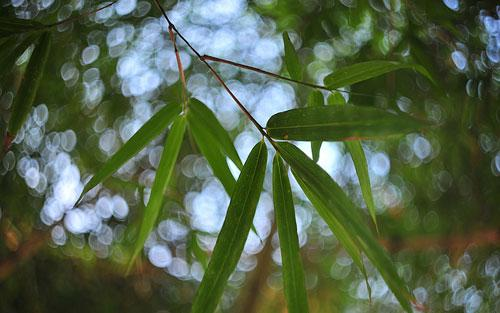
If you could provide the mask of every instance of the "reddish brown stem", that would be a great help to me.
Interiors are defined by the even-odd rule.
[[[175,52],[178,69],[178,70],[183,88],[182,93],[184,105],[184,111],[186,110],[188,105],[187,90],[187,86],[185,78],[185,76],[182,63],[175,39],[175,34],[173,30],[172,24],[170,24],[168,28],[169,30],[169,35],[174,47],[174,52]]]

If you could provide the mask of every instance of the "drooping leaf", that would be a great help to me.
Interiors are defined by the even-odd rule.
[[[341,141],[367,139],[378,139],[417,131],[427,125],[405,114],[400,114],[396,115],[384,110],[370,107],[350,106],[322,106],[320,107],[313,107],[294,109],[278,113],[272,116],[267,123],[267,130],[269,135],[274,138],[288,140],[311,141],[319,140],[326,141]]]
[[[35,21],[31,20],[12,18],[4,17],[0,17],[0,38],[18,34],[44,29],[45,25]]]
[[[17,59],[25,52],[28,47],[36,42],[40,35],[40,33],[36,33],[20,38],[20,36],[12,36],[7,38],[5,42],[0,45],[0,69],[2,69],[0,72],[0,78],[1,78],[10,72],[14,65]]]
[[[52,40],[49,32],[42,34],[34,49],[27,66],[16,95],[12,109],[12,113],[9,121],[8,130],[8,136],[14,138],[23,125],[30,112],[36,96],[40,82],[43,76],[45,67],[49,54]]]
[[[208,136],[212,137],[212,144],[218,149],[224,154],[240,169],[244,166],[243,165],[239,156],[228,133],[219,122],[213,112],[203,103],[196,99],[191,99],[190,101],[188,114],[191,121],[197,123],[199,127],[203,129],[204,133],[206,131]]]
[[[184,115],[179,115],[175,120],[167,137],[155,177],[148,202],[144,211],[137,239],[134,243],[131,257],[129,261],[129,269],[140,252],[148,236],[155,224],[162,205],[166,189],[170,181],[182,142],[186,127],[186,119]]]
[[[197,261],[199,261],[204,269],[206,269],[208,262],[208,257],[207,255],[200,246],[197,239],[197,235],[196,232],[192,232],[190,236],[188,241],[187,246],[188,251],[192,253],[195,257]]]
[[[411,312],[411,307],[408,300],[410,296],[408,291],[404,283],[398,275],[395,267],[387,254],[364,223],[359,213],[352,202],[342,190],[327,173],[299,149],[293,145],[286,142],[278,142],[276,146],[280,154],[291,167],[295,177],[302,181],[306,194],[318,211],[320,215],[336,234],[335,223],[330,223],[333,221],[332,217],[341,225],[349,237],[368,258],[371,262],[378,270],[392,292],[406,311]]]
[[[286,66],[291,78],[298,81],[302,80],[302,71],[300,62],[298,56],[292,43],[287,32],[283,32],[283,38],[285,54],[285,62]]]
[[[201,123],[196,119],[192,119],[192,115],[188,112],[188,117],[189,129],[199,149],[208,162],[214,174],[221,182],[228,195],[232,195],[236,182],[230,170],[225,157],[219,149],[215,148],[214,138],[206,130],[202,123]]]
[[[369,175],[368,171],[368,167],[366,157],[362,147],[361,142],[357,141],[346,141],[345,144],[352,158],[354,165],[359,181],[362,194],[365,201],[366,205],[374,224],[378,231],[376,216],[376,211],[375,204],[373,198]]]
[[[426,77],[431,81],[433,81],[432,77],[426,69],[420,65],[414,64],[408,64],[392,61],[376,60],[378,61],[371,61],[359,63],[339,69],[325,77],[324,82],[327,87],[333,89],[350,85],[376,77],[400,69],[412,69],[417,71]]]
[[[87,192],[96,186],[114,173],[130,159],[139,152],[154,139],[164,130],[165,130],[172,121],[181,112],[181,106],[177,104],[172,104],[162,108],[154,115],[128,140],[98,171],[85,186],[79,199]]]
[[[307,295],[305,285],[304,272],[300,256],[294,207],[291,189],[287,171],[280,156],[277,153],[273,162],[273,198],[276,221],[280,243],[283,267],[283,275],[284,291],[287,302],[288,312],[293,313],[308,313]]]
[[[357,174],[361,189],[362,194],[366,204],[368,210],[371,216],[378,233],[378,227],[376,219],[376,210],[373,198],[371,186],[368,171],[368,167],[366,157],[364,152],[360,141],[345,141],[344,143],[352,158],[355,169]],[[338,105],[342,106],[346,104],[345,98],[338,92],[334,92],[329,98],[329,101],[331,97],[333,99],[328,104],[334,105]]]
[[[201,283],[197,291],[191,311],[193,313],[210,313],[214,312],[221,297],[228,278],[234,270],[238,262],[251,227],[256,208],[260,195],[266,170],[267,150],[263,140],[252,149],[241,172],[235,187],[222,228],[220,232],[208,266]]]
[[[308,103],[308,107],[324,106],[324,101],[323,94],[318,90],[313,90],[309,95],[307,105]],[[319,159],[322,142],[320,141],[313,141],[311,142],[311,146],[312,158],[316,163]]]

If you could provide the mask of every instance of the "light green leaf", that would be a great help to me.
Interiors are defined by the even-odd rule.
[[[352,106],[321,106],[295,109],[275,114],[267,122],[267,130],[269,135],[274,138],[288,140],[311,141],[319,140],[328,141],[341,141],[367,139],[378,139],[417,131],[424,127],[426,124],[417,120],[406,114],[400,114],[396,115],[384,110],[370,107]]]
[[[240,170],[243,166],[243,165],[239,156],[228,133],[219,122],[213,112],[203,103],[196,99],[191,99],[190,101],[188,114],[191,121],[196,123],[205,133],[206,131],[208,136],[212,137],[211,143],[213,144],[212,149],[215,147],[228,157]]]
[[[305,285],[304,273],[300,256],[294,207],[291,189],[286,167],[280,157],[277,153],[273,162],[273,195],[274,207],[278,232],[280,243],[283,267],[283,276],[284,290],[289,313],[308,313],[307,295]]]
[[[404,283],[398,275],[395,267],[387,254],[366,226],[354,205],[341,189],[325,171],[303,153],[300,149],[286,142],[280,142],[276,144],[278,152],[291,167],[296,178],[301,181],[305,192],[322,217],[336,235],[338,234],[336,224],[341,225],[348,236],[368,258],[371,262],[378,270],[392,292],[406,311],[411,312],[411,307],[409,301],[410,295]],[[348,250],[349,254],[353,252]]]
[[[221,182],[228,195],[232,195],[236,182],[230,170],[225,157],[219,149],[215,148],[216,144],[213,137],[206,129],[203,124],[197,119],[192,119],[192,115],[188,110],[187,116],[188,118],[189,128],[199,149],[210,165],[214,174]]]
[[[220,232],[211,258],[209,264],[195,297],[191,312],[194,313],[210,313],[214,312],[221,297],[228,278],[234,270],[238,262],[251,227],[259,197],[261,192],[266,169],[267,151],[265,143],[261,141],[252,150],[241,172],[235,187],[222,228]]]
[[[334,91],[328,96],[327,100],[327,104],[330,105],[342,105],[346,103],[346,101],[342,94],[340,92]]]
[[[292,79],[298,81],[302,80],[302,71],[300,62],[298,56],[292,43],[287,32],[283,32],[283,38],[285,54],[285,63],[288,71]]]
[[[30,112],[36,96],[40,82],[43,76],[50,50],[52,41],[50,32],[42,34],[31,56],[21,81],[20,86],[16,94],[8,127],[8,136],[14,138],[23,125]]]
[[[323,106],[324,104],[324,98],[322,93],[318,90],[314,90],[309,94],[308,101],[308,107]],[[311,142],[311,146],[312,158],[316,163],[319,159],[322,142],[323,141],[313,141]]]
[[[327,87],[333,89],[350,85],[376,77],[400,69],[412,69],[419,72],[433,82],[434,82],[428,71],[420,65],[414,64],[408,64],[392,61],[387,61],[379,60],[377,61],[371,61],[359,63],[339,69],[325,77],[324,82]]]
[[[186,119],[184,115],[179,115],[175,120],[167,137],[155,177],[148,202],[142,219],[137,239],[134,244],[131,257],[129,261],[129,270],[133,264],[135,259],[142,249],[147,238],[154,226],[158,217],[161,207],[166,189],[170,181],[183,140],[186,127]]]
[[[45,28],[45,25],[32,20],[19,19],[15,18],[0,17],[0,38],[23,33],[31,31],[41,30],[41,29]]]
[[[172,121],[181,112],[181,106],[177,104],[172,104],[162,108],[154,115],[128,140],[99,170],[85,186],[80,197],[80,200],[84,194],[96,186],[114,173],[130,159],[144,148],[164,130],[165,130]]]

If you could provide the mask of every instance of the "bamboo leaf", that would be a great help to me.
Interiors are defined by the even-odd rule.
[[[273,162],[273,198],[278,232],[280,243],[283,267],[283,276],[284,290],[289,313],[304,313],[308,312],[307,295],[305,285],[304,273],[300,257],[299,246],[292,193],[288,176],[287,171],[280,156],[277,153]]]
[[[300,149],[286,142],[280,142],[276,144],[278,152],[291,167],[295,177],[305,186],[304,191],[318,211],[320,215],[330,227],[335,234],[337,234],[335,225],[332,221],[336,220],[343,228],[350,239],[357,244],[359,249],[364,253],[381,274],[390,289],[406,311],[411,312],[411,307],[408,300],[410,296],[408,291],[404,283],[398,275],[395,267],[387,254],[368,229],[364,224],[361,217],[351,201],[342,190],[325,171],[303,153]]]
[[[30,45],[34,44],[39,37],[40,37],[40,33],[36,33],[23,37],[25,38],[20,38],[20,36],[16,36],[8,37],[6,41],[0,45],[0,69],[3,69],[0,73],[0,77],[2,77],[9,73],[14,66],[16,61],[26,50]]]
[[[198,125],[208,136],[212,137],[211,142],[216,146],[212,146],[212,150],[215,147],[228,157],[240,170],[243,166],[243,165],[239,156],[228,133],[219,122],[213,112],[203,103],[196,99],[191,99],[190,102],[188,114],[190,120]]]
[[[302,80],[302,71],[300,62],[298,56],[292,43],[287,32],[283,32],[283,37],[285,56],[285,61],[286,67],[289,73],[291,78],[298,81]]]
[[[14,138],[23,125],[30,112],[36,96],[40,82],[43,76],[45,67],[49,54],[52,40],[50,32],[46,32],[41,37],[35,47],[27,66],[16,95],[8,127],[8,135],[10,138]]]
[[[36,21],[21,19],[4,17],[0,17],[0,38],[18,34],[44,29],[46,26]]]
[[[408,64],[392,61],[376,60],[378,61],[371,61],[359,63],[339,69],[325,77],[324,82],[327,87],[333,89],[350,85],[376,77],[400,69],[412,69],[417,71],[434,83],[432,77],[426,69],[420,65],[414,64]]]
[[[221,182],[228,195],[232,195],[236,182],[230,170],[225,157],[220,150],[215,148],[214,138],[206,130],[203,124],[196,119],[192,119],[192,115],[188,110],[188,118],[189,128],[199,149],[210,165],[214,174]]]
[[[262,188],[266,168],[267,150],[263,140],[252,149],[252,150],[241,172],[235,187],[222,228],[220,232],[211,258],[209,264],[195,297],[191,312],[194,313],[210,313],[214,312],[221,297],[228,278],[234,270],[239,259],[252,224],[253,219]]]
[[[268,133],[271,137],[279,139],[309,141],[321,140],[326,141],[341,141],[367,139],[378,139],[417,131],[426,126],[426,123],[421,122],[405,114],[401,114],[397,115],[380,109],[370,107],[350,106],[323,106],[319,107],[313,107],[294,109],[278,113],[272,116],[267,123],[267,129]]]
[[[309,94],[308,103],[308,107],[324,106],[324,101],[323,94],[318,90],[314,90]],[[321,145],[322,145],[322,141],[312,141],[311,144],[311,151],[313,160],[316,162],[319,160]]]
[[[373,198],[368,169],[367,161],[360,141],[346,141],[345,143],[348,150],[352,158],[359,181],[361,189],[362,194],[371,217],[376,228],[378,233],[378,227],[376,217],[376,210]]]
[[[170,181],[182,142],[186,127],[186,120],[185,116],[181,115],[176,118],[168,135],[165,143],[163,151],[153,184],[148,202],[144,212],[137,239],[134,244],[132,255],[129,261],[129,270],[135,259],[142,249],[145,242],[148,236],[155,224],[159,214],[166,189]]]
[[[180,113],[181,109],[180,105],[175,104],[165,106],[156,113],[106,162],[85,186],[80,197],[81,200],[82,196],[114,173],[130,159],[139,152],[154,139],[164,130],[165,130],[175,117]]]

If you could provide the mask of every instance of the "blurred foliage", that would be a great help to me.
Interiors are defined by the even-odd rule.
[[[434,87],[425,77],[411,70],[397,71],[342,89],[350,103],[401,112],[432,121],[436,126],[424,131],[382,141],[363,141],[371,176],[381,242],[388,248],[403,280],[407,283],[420,306],[415,309],[433,312],[500,312],[500,256],[498,227],[500,223],[500,101],[500,30],[499,9],[497,1],[324,0],[291,0],[219,1],[163,1],[168,9],[178,13],[174,23],[199,48],[207,37],[213,47],[218,41],[217,30],[239,19],[243,30],[247,16],[254,18],[257,35],[281,41],[281,32],[287,31],[304,69],[303,80],[321,84],[325,76],[342,67],[371,60],[386,60],[419,64],[429,71],[438,85]],[[166,41],[144,41],[160,15],[150,1],[119,0],[119,6],[68,24],[59,25],[31,116],[0,165],[0,312],[189,312],[203,268],[220,226],[198,227],[192,207],[197,194],[225,192],[215,179],[190,134],[186,136],[160,215],[160,227],[146,246],[147,257],[128,276],[124,276],[128,239],[138,228],[165,136],[161,136],[87,199],[93,206],[81,206],[81,213],[106,207],[106,201],[111,201],[116,211],[99,219],[100,230],[72,228],[71,215],[63,210],[59,216],[47,216],[51,197],[58,195],[59,167],[78,171],[76,190],[132,135],[161,105],[181,103],[181,88],[165,24],[161,33]],[[366,261],[373,299],[370,304],[363,276],[292,181],[310,312],[397,312],[402,311],[375,269]],[[267,211],[264,232],[254,220],[259,237],[257,249],[245,251],[243,259],[231,277],[220,307],[221,312],[283,312],[286,307],[282,286],[281,257],[272,215]],[[200,63],[185,52],[186,74],[197,92],[219,104],[210,106],[233,138],[243,161],[256,139],[244,117],[226,107],[233,106]],[[98,1],[15,1],[0,3],[0,16],[34,19],[47,25],[96,7]],[[323,144],[319,165],[338,163],[330,172],[358,206],[365,207],[351,160],[342,144]],[[140,62],[123,69],[128,51],[147,53],[142,61],[167,67],[155,89],[133,95],[122,71],[132,72],[144,64]],[[11,111],[12,102],[28,62],[24,54],[12,71],[0,73],[0,129],[4,134]],[[217,67],[242,94],[269,87],[268,77],[236,70],[223,65]],[[221,57],[237,56],[238,60],[288,75],[281,61],[283,46],[277,62],[267,64],[257,52],[234,49]],[[306,107],[311,88],[292,83],[295,106]],[[221,9],[219,17],[205,18],[216,3],[229,11],[239,4],[239,13],[230,20]],[[47,176],[34,182],[26,172],[35,167]],[[229,200],[224,193],[215,205],[224,206],[216,213],[223,216]],[[151,250],[171,259],[169,263],[156,263]],[[254,113],[264,101],[247,99]],[[202,33],[183,31],[190,25],[205,29]],[[125,38],[115,45],[111,30],[121,28],[113,35]],[[167,60],[162,59],[160,49],[170,49]],[[161,223],[178,232],[162,232]],[[265,178],[264,189],[269,191],[270,179]],[[116,209],[125,207],[127,211],[121,215]],[[366,226],[371,219],[365,209]],[[135,4],[130,12],[126,10],[129,3]],[[216,200],[205,199],[207,206]]]

